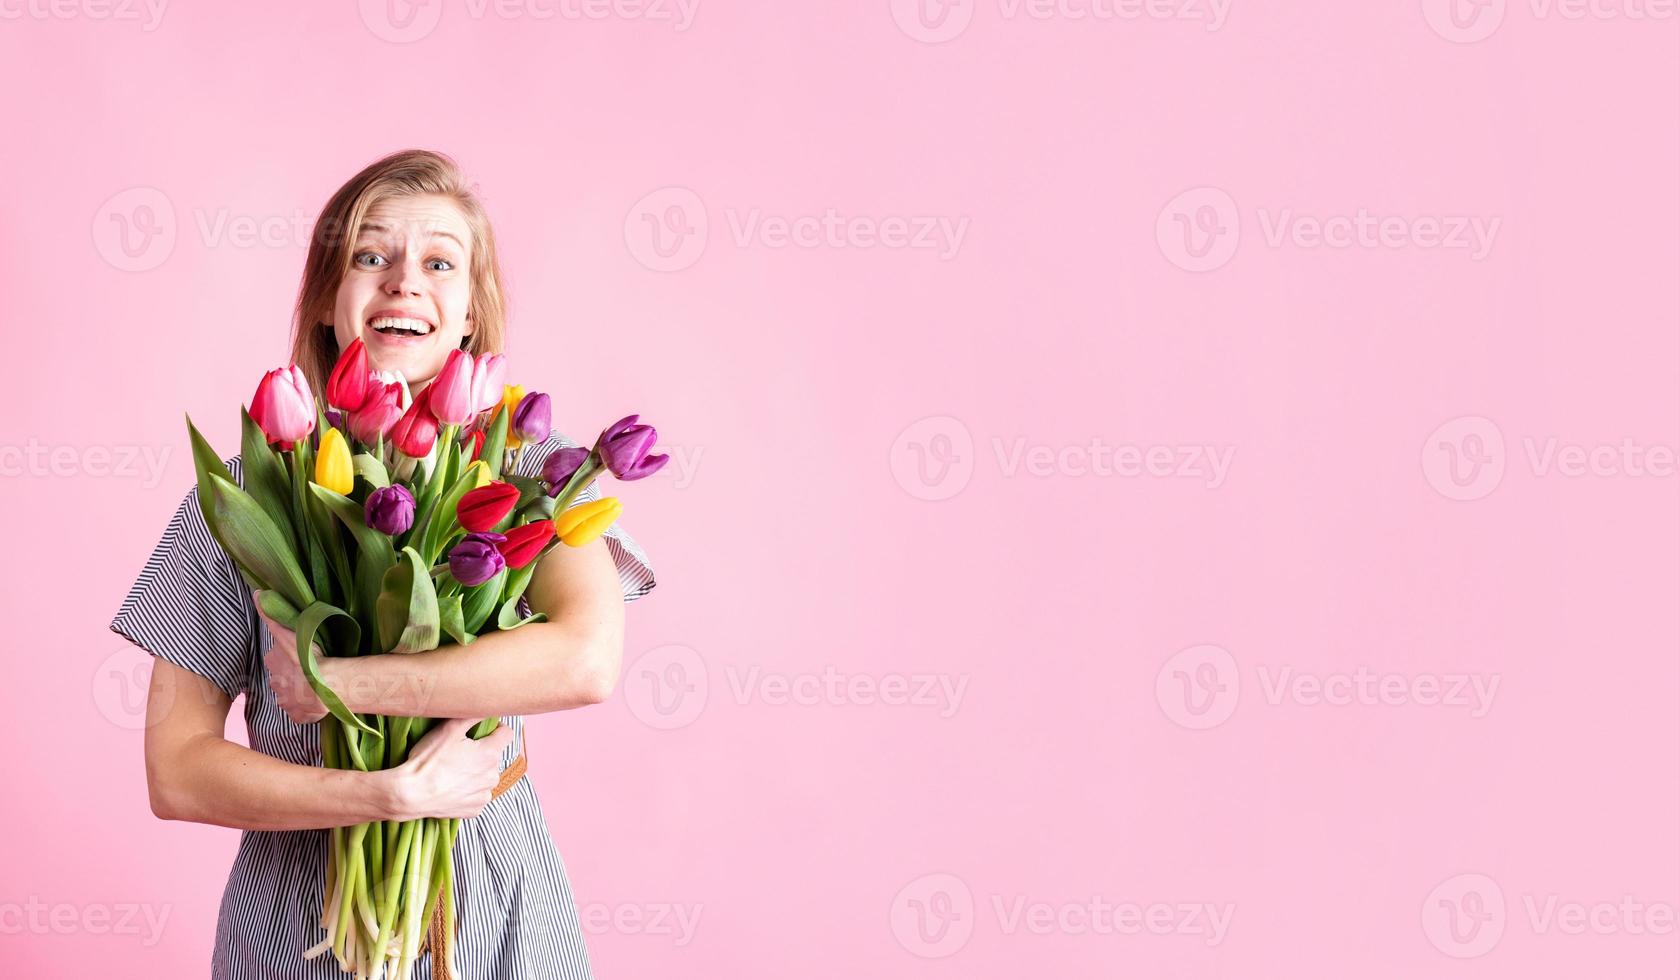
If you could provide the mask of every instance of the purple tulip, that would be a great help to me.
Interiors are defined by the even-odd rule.
[[[492,532],[474,532],[466,535],[464,539],[450,551],[449,562],[450,572],[462,585],[470,587],[480,585],[492,579],[505,568],[505,560],[497,546],[505,543],[507,539],[504,535]]]
[[[370,493],[364,506],[364,520],[369,527],[390,535],[398,535],[410,529],[414,523],[416,503],[410,491],[400,483],[376,489]]]
[[[648,455],[657,438],[656,428],[648,425],[636,424],[639,415],[631,415],[612,425],[602,432],[596,446],[606,467],[620,480],[628,481],[641,479],[656,473],[669,459],[667,454]]]
[[[554,451],[546,460],[543,467],[543,479],[550,484],[549,496],[556,498],[579,468],[591,454],[590,450],[579,447],[565,447]]]
[[[551,401],[548,394],[537,392],[528,394],[520,401],[514,411],[511,421],[511,430],[520,441],[527,443],[539,443],[549,438],[552,430],[551,415]]]

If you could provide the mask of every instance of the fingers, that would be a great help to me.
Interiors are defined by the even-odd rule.
[[[513,733],[510,726],[503,724],[483,741],[490,744],[498,754],[512,743]]]

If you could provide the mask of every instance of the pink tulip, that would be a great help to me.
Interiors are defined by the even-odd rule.
[[[372,387],[363,405],[349,414],[349,429],[354,438],[365,444],[372,445],[389,432],[392,427],[403,415],[401,385],[396,383],[380,384],[375,383]]]
[[[502,403],[506,370],[505,355],[498,353],[489,353],[480,356],[474,365],[471,389],[475,414],[495,408]]]
[[[427,390],[431,413],[439,423],[447,425],[463,425],[472,421],[476,414],[473,380],[475,371],[472,356],[463,350],[453,350],[449,354],[444,366]],[[497,401],[501,397],[498,388]]]
[[[286,368],[271,370],[265,374],[251,402],[250,415],[264,433],[270,443],[280,443],[282,449],[290,449],[292,444],[308,436],[316,428],[317,408],[308,381],[301,368],[293,365]]]

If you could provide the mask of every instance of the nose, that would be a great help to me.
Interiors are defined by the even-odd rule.
[[[420,295],[424,280],[417,261],[405,261],[393,264],[388,269],[384,284],[386,291],[392,295]]]

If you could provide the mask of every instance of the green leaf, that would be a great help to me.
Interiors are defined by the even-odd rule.
[[[384,465],[376,456],[363,452],[355,455],[352,460],[355,474],[367,480],[369,484],[376,488],[382,488],[390,485],[389,473]]]
[[[519,620],[516,615],[512,617],[504,617],[498,625],[499,629],[504,631],[515,629],[522,626],[535,623],[546,622],[546,614],[534,613],[530,616]]]
[[[460,500],[475,486],[477,474],[475,469],[460,474],[450,486],[449,490],[439,499],[422,540],[422,554],[429,564],[438,560],[443,546],[457,528],[457,510]]]
[[[440,637],[440,616],[438,600],[427,566],[413,548],[403,548],[395,563],[384,575],[382,590],[376,601],[376,616],[381,650],[394,653],[411,653],[433,649],[438,645]]]
[[[332,715],[345,725],[375,736],[379,734],[347,708],[343,701],[322,681],[314,651],[316,633],[324,622],[335,617],[342,617],[359,632],[359,627],[348,613],[337,607],[317,601],[306,606],[298,617],[296,629],[296,642],[300,665],[311,687]]]
[[[294,630],[300,611],[276,591],[265,588],[257,593],[257,604],[268,618],[281,625]]]
[[[366,525],[363,508],[350,499],[318,484],[311,483],[310,488],[320,504],[350,532],[356,544],[356,570],[350,580],[353,584],[356,608],[363,619],[373,622],[384,576],[397,559],[389,536]]]
[[[257,501],[239,487],[215,451],[191,423],[189,417],[188,422],[196,470],[199,478],[198,498],[206,523],[217,540],[258,588],[278,590],[294,607],[303,608],[315,600],[315,595],[294,557],[291,543]]]
[[[474,639],[473,633],[466,631],[461,594],[453,594],[439,598],[440,624],[442,631],[452,637],[458,644],[467,645]]]
[[[508,578],[497,615],[497,624],[499,629],[509,629],[522,623],[517,610],[519,600],[524,594],[533,576],[537,562],[533,561],[522,568],[512,572]]]
[[[331,593],[331,581],[323,545],[311,521],[309,504],[310,498],[306,488],[309,483],[312,470],[312,455],[309,440],[304,438],[296,443],[292,452],[291,463],[294,505],[296,512],[304,566],[317,597],[329,597]]]
[[[485,462],[493,479],[500,479],[503,460],[510,422],[507,406],[504,404],[497,412],[486,431],[486,437],[482,448],[479,453],[479,459]]]
[[[484,583],[466,589],[463,601],[463,612],[466,630],[474,634],[479,633],[492,614],[496,612],[507,578],[507,571],[504,567],[497,575]]]
[[[270,446],[264,433],[247,411],[241,408],[241,454],[244,488],[264,509],[284,533],[295,537],[296,530],[292,520],[292,511],[289,500],[290,492],[288,476],[283,465]]]

